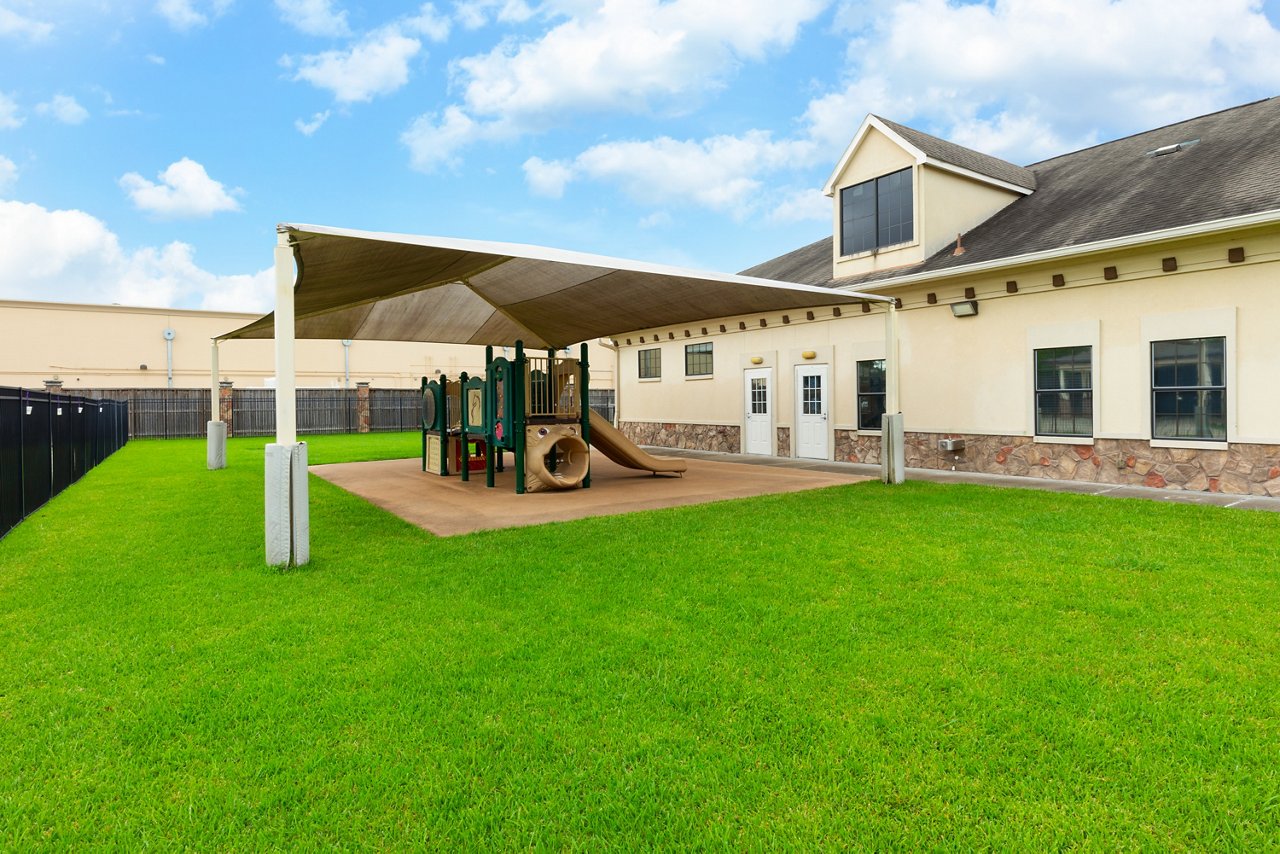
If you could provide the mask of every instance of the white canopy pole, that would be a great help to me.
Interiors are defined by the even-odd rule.
[[[282,567],[305,565],[309,560],[309,518],[306,443],[297,443],[296,426],[295,324],[294,288],[295,280],[294,257],[289,234],[279,229],[275,257],[276,299],[275,322],[276,359],[276,442],[265,447],[265,525],[266,559],[268,565]]]
[[[226,448],[227,426],[220,418],[219,379],[219,345],[216,339],[212,342],[211,365],[211,415],[207,425],[207,469],[212,470],[226,468]]]
[[[288,232],[280,231],[275,252],[276,306],[274,319],[275,323],[276,413],[276,440],[278,444],[291,445],[296,443],[295,319],[294,294],[295,273],[293,253]]]

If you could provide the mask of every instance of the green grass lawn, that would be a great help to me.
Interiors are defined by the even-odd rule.
[[[262,440],[231,440],[228,470],[206,472],[202,441],[134,441],[0,541],[0,848],[65,847],[232,849],[365,848],[776,849],[919,848],[1263,849],[1280,845],[1280,515],[1206,507],[919,483],[889,489],[875,483],[438,540],[312,477],[312,565],[286,574],[263,567]],[[416,455],[419,439],[413,435],[315,437],[312,463]]]

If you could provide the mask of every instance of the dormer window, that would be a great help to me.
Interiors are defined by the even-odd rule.
[[[841,190],[841,254],[846,256],[912,241],[914,234],[912,168],[908,168],[845,188]]]

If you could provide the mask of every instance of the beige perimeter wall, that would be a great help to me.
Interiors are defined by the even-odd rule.
[[[179,388],[210,387],[211,338],[245,325],[259,315],[249,314],[0,300],[0,385],[41,389],[47,379],[61,380],[65,389],[163,387],[169,383],[164,329],[173,329],[173,386]],[[472,373],[483,370],[484,349],[477,346],[367,341],[354,341],[349,347],[349,376],[344,370],[344,348],[340,341],[297,341],[297,382],[300,387],[344,388],[344,383],[368,382],[379,388],[418,387],[422,375]],[[220,377],[240,387],[263,387],[274,379],[274,341],[224,341],[220,346]],[[613,384],[613,352],[592,342],[589,353],[592,388],[610,388]]]

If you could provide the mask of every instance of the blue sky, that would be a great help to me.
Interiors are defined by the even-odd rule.
[[[873,112],[1021,164],[1155,126],[1280,93],[1280,9],[1251,0],[1003,0],[993,3],[845,0],[616,0],[470,0],[421,4],[328,0],[0,0],[0,298],[256,310],[270,309],[269,266],[277,221],[530,243],[732,272],[829,234],[830,203],[818,191],[866,112]]]

